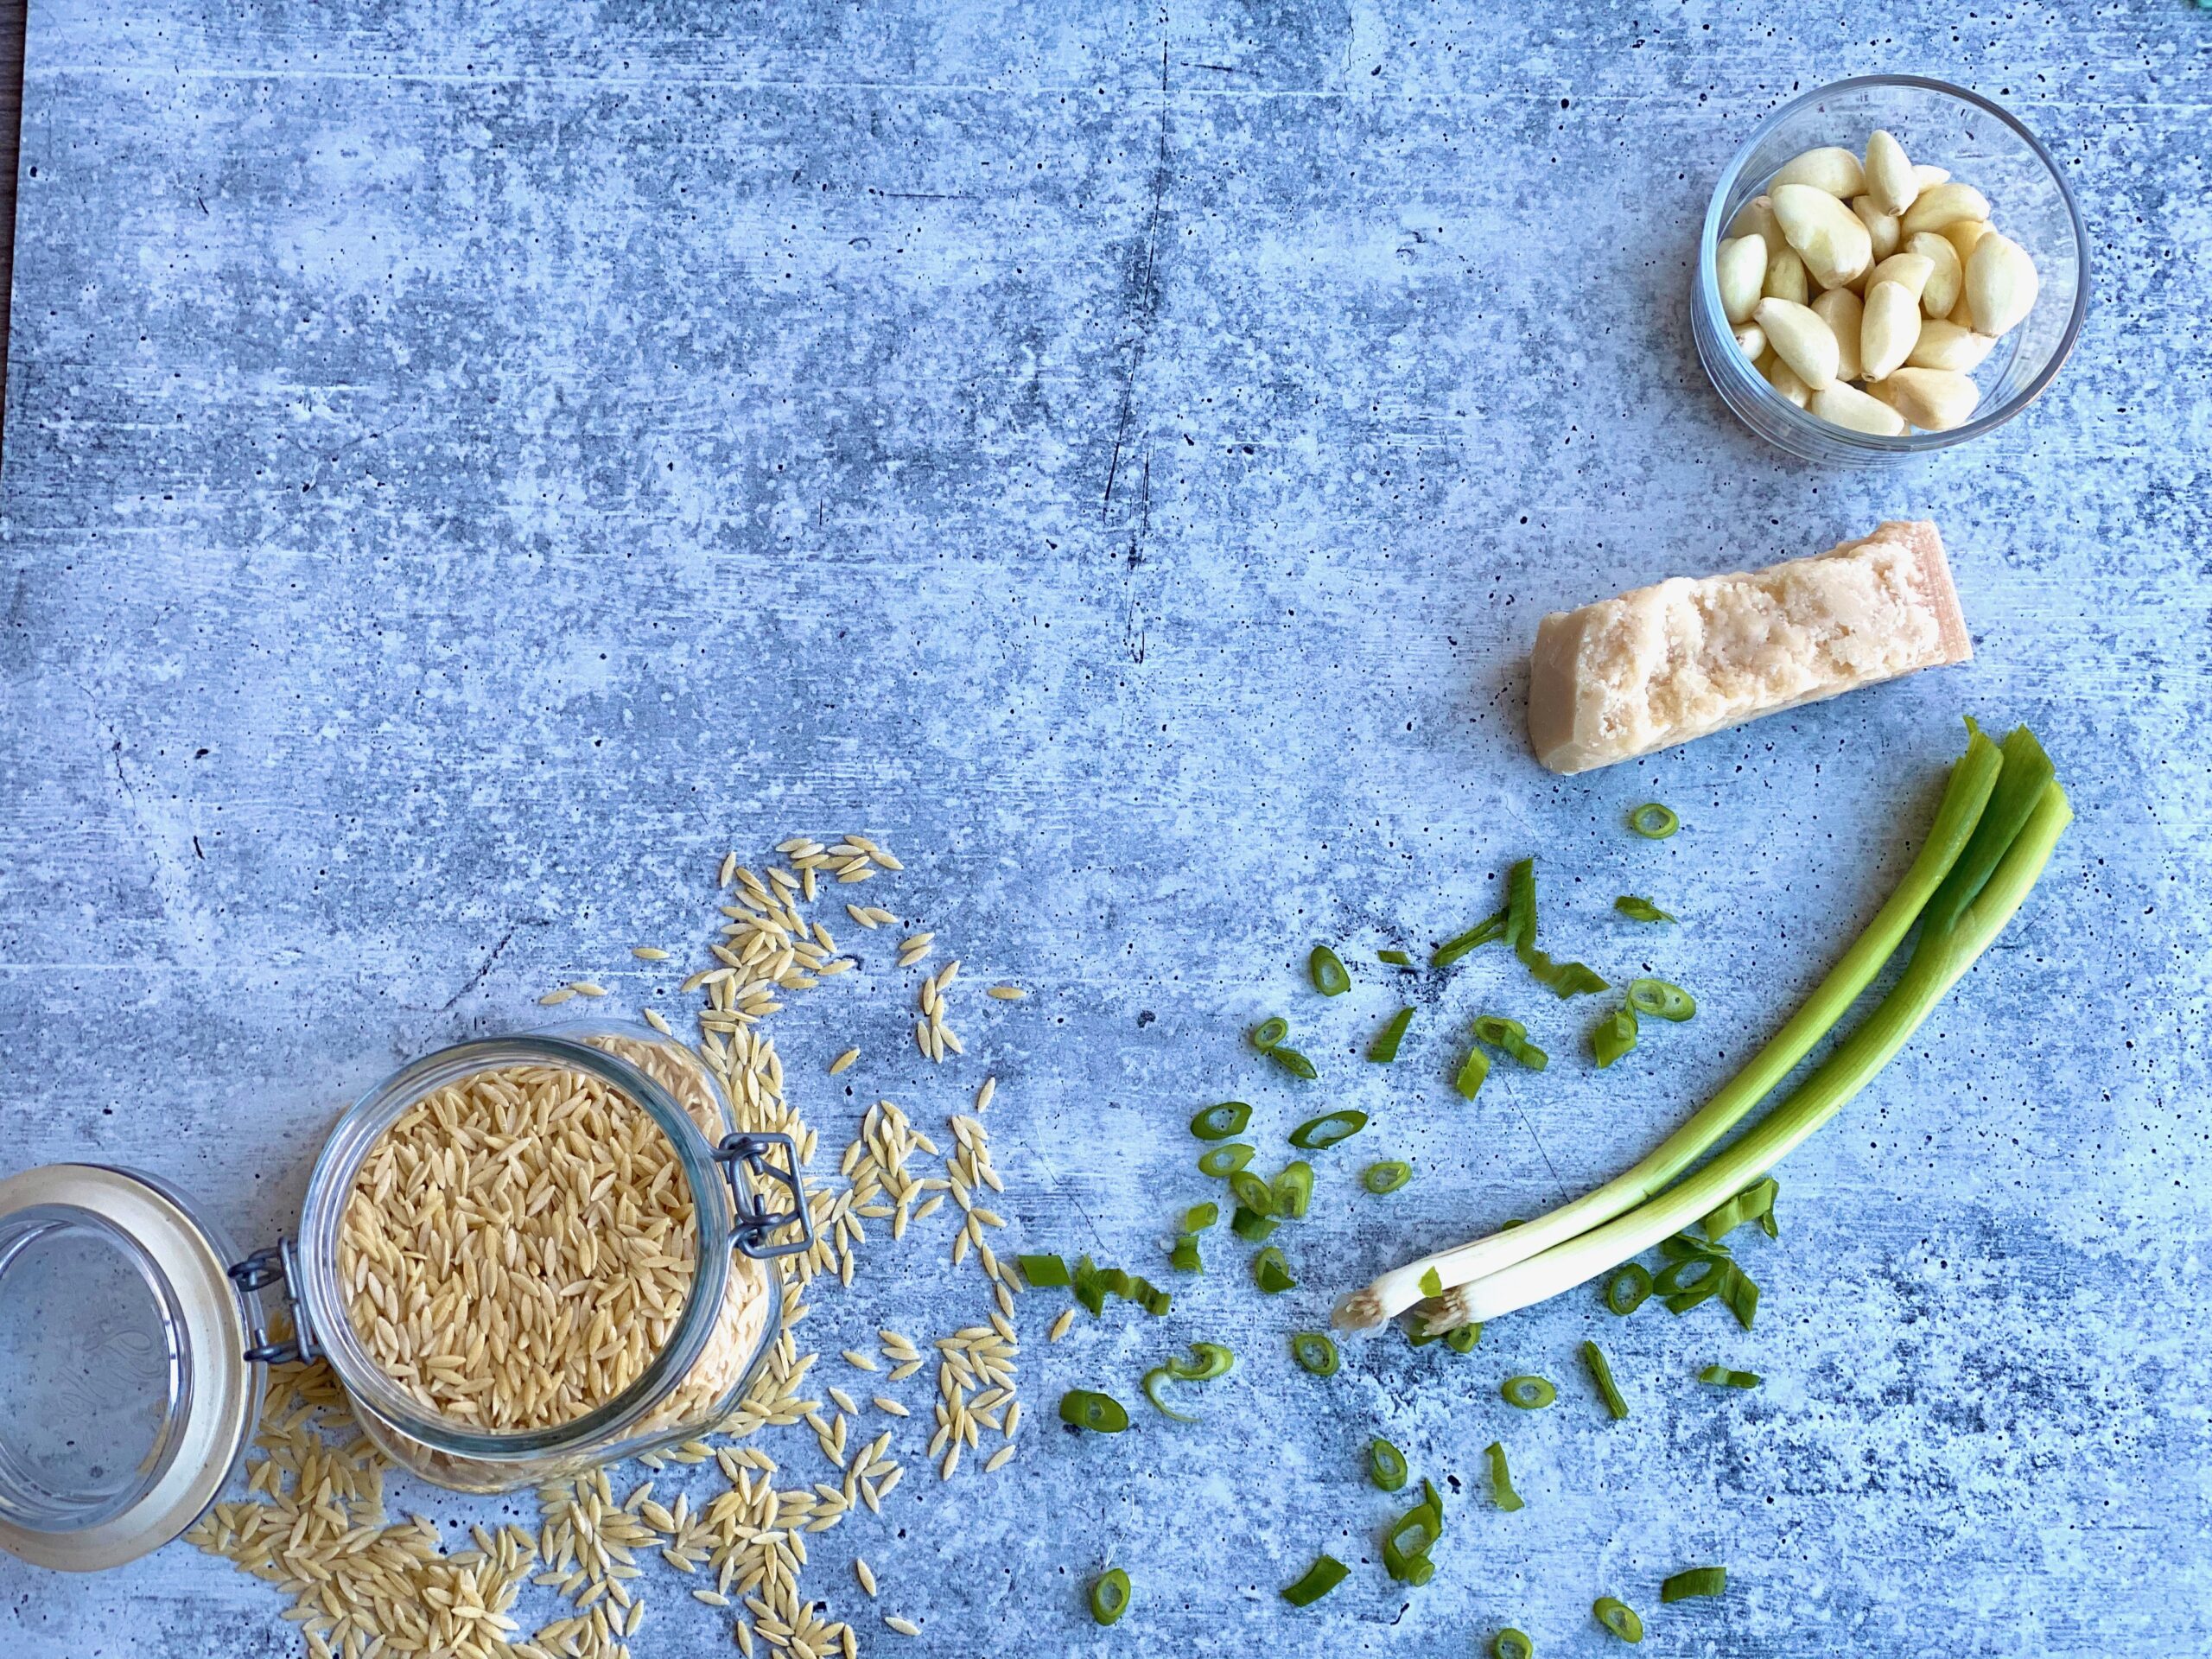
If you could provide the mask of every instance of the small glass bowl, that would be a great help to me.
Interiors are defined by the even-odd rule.
[[[1716,186],[1703,224],[1693,300],[1693,333],[1700,359],[1721,399],[1755,433],[1793,455],[1816,461],[1855,466],[1888,464],[1972,440],[2009,421],[2050,385],[2073,348],[2084,319],[2090,278],[2088,232],[2054,157],[2018,120],[1991,101],[1963,88],[1923,77],[1884,75],[1848,79],[1799,97],[1770,115],[1732,157]],[[1993,223],[2024,249],[2036,264],[2040,289],[2031,315],[2000,340],[1974,376],[1984,394],[1974,418],[1955,429],[1885,437],[1838,427],[1798,408],[1777,392],[1736,347],[1718,290],[1714,261],[1726,226],[1783,163],[1810,148],[1836,144],[1858,154],[1878,127],[1893,133],[1914,162],[1939,165],[1990,199]]]

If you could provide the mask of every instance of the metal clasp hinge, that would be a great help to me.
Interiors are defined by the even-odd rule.
[[[722,1140],[713,1154],[729,1184],[734,1205],[733,1235],[735,1247],[753,1258],[769,1258],[798,1254],[811,1249],[816,1240],[804,1190],[798,1174],[797,1149],[791,1136],[779,1132],[735,1133]],[[774,1213],[749,1182],[740,1179],[741,1166],[756,1179],[781,1185],[789,1193],[791,1208],[788,1213]],[[799,1230],[797,1239],[770,1243],[770,1236],[794,1225]],[[768,1160],[765,1154],[779,1146],[785,1160],[781,1166]]]
[[[227,1274],[247,1301],[249,1332],[253,1340],[244,1354],[247,1361],[275,1364],[307,1363],[319,1357],[306,1316],[290,1291],[297,1278],[292,1241],[280,1237],[276,1245],[259,1249],[227,1268]],[[283,1299],[295,1333],[289,1338],[272,1340],[266,1325],[251,1316],[259,1311],[258,1293],[279,1284],[284,1286]]]

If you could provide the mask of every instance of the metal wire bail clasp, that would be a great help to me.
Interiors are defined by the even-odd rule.
[[[319,1354],[303,1310],[291,1294],[291,1286],[298,1281],[293,1243],[281,1236],[276,1245],[258,1249],[226,1270],[248,1306],[248,1331],[253,1340],[244,1354],[247,1361],[275,1364],[305,1363],[315,1359]],[[259,1312],[258,1293],[280,1284],[294,1334],[289,1338],[272,1339],[266,1324],[252,1316]]]
[[[815,1236],[804,1190],[798,1173],[798,1154],[792,1137],[779,1132],[735,1133],[721,1140],[713,1155],[729,1182],[734,1201],[734,1241],[735,1247],[753,1258],[771,1258],[802,1253],[813,1248]],[[775,1214],[749,1181],[740,1179],[740,1165],[757,1179],[779,1183],[788,1191],[792,1208],[789,1213]],[[799,1236],[780,1243],[769,1243],[770,1236],[796,1224]],[[780,1167],[765,1155],[773,1147],[781,1147],[785,1161]]]

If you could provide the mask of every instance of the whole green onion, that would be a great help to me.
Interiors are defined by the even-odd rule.
[[[1130,1580],[1123,1569],[1116,1567],[1108,1570],[1093,1581],[1089,1589],[1089,1604],[1093,1618],[1099,1625],[1107,1626],[1115,1624],[1127,1610],[1131,1598]]]
[[[1763,1380],[1758,1374],[1729,1369],[1714,1363],[1702,1369],[1699,1374],[1700,1381],[1708,1384],[1745,1389],[1758,1387]]]
[[[1650,802],[1633,809],[1628,817],[1628,827],[1637,834],[1649,839],[1663,840],[1674,835],[1681,826],[1679,817],[1672,810],[1659,803]]]
[[[1294,1077],[1309,1081],[1318,1078],[1318,1071],[1312,1060],[1300,1052],[1281,1043],[1264,1051],[1268,1058],[1281,1069]]]
[[[1491,1650],[1493,1659],[1533,1659],[1534,1651],[1533,1643],[1526,1634],[1513,1627],[1505,1627],[1498,1631],[1493,1638]]]
[[[1203,1109],[1190,1122],[1190,1132],[1198,1138],[1210,1141],[1224,1141],[1243,1131],[1249,1121],[1252,1108],[1247,1103],[1232,1100]]]
[[[1455,1090],[1469,1101],[1476,1098],[1490,1071],[1490,1060],[1483,1050],[1478,1046],[1471,1047],[1454,1078]]]
[[[1618,1421],[1629,1416],[1628,1405],[1617,1386],[1605,1356],[1594,1341],[1586,1340],[1581,1344],[1581,1355],[1610,1415]]]
[[[1501,1442],[1493,1441],[1485,1449],[1491,1496],[1497,1507],[1504,1511],[1516,1511],[1525,1507],[1525,1502],[1512,1485],[1506,1452]]]
[[[1281,1294],[1295,1287],[1296,1281],[1291,1277],[1285,1257],[1278,1247],[1268,1246],[1259,1252],[1252,1261],[1252,1272],[1255,1281],[1260,1290],[1269,1294]]]
[[[1604,1291],[1604,1300],[1608,1311],[1624,1317],[1635,1312],[1652,1294],[1653,1283],[1651,1274],[1639,1263],[1631,1262],[1624,1265],[1608,1280]]]
[[[1021,1255],[1016,1258],[1025,1281],[1033,1288],[1065,1287],[1071,1283],[1068,1268],[1064,1259],[1056,1254]]]
[[[1637,921],[1645,923],[1669,923],[1676,921],[1677,918],[1658,907],[1647,899],[1634,895],[1620,895],[1614,901],[1614,909]]]
[[[1325,945],[1316,945],[1309,955],[1309,976],[1315,989],[1324,995],[1332,997],[1344,994],[1351,988],[1350,976],[1341,959],[1333,950]]]
[[[1300,1368],[1315,1376],[1325,1377],[1334,1376],[1340,1367],[1340,1357],[1336,1344],[1327,1334],[1316,1332],[1304,1332],[1293,1334],[1288,1340],[1292,1356]]]
[[[1646,977],[1631,980],[1625,993],[1630,1005],[1638,1014],[1649,1015],[1676,1022],[1686,1021],[1695,1014],[1695,999],[1681,987],[1666,980]]]
[[[1125,1409],[1109,1395],[1092,1390],[1076,1389],[1065,1392],[1059,1405],[1059,1416],[1063,1421],[1078,1427],[1102,1433],[1117,1433],[1126,1429],[1129,1422]]]
[[[1662,1603],[1670,1603],[1694,1597],[1719,1596],[1726,1592],[1727,1569],[1723,1566],[1709,1566],[1686,1570],[1670,1576],[1662,1581],[1661,1592]]]
[[[1281,1592],[1283,1599],[1295,1607],[1307,1606],[1329,1593],[1348,1575],[1348,1568],[1340,1561],[1325,1554],[1319,1557],[1300,1580]]]
[[[1369,1453],[1369,1475],[1373,1484],[1381,1491],[1392,1492],[1401,1490],[1407,1481],[1409,1472],[1404,1455],[1391,1443],[1378,1437],[1371,1440]]]
[[[1380,1196],[1396,1191],[1409,1182],[1413,1173],[1410,1165],[1404,1160],[1389,1160],[1371,1164],[1363,1171],[1361,1179],[1363,1186],[1369,1193]]]
[[[1540,1409],[1550,1406],[1556,1400],[1556,1387],[1548,1380],[1539,1376],[1523,1374],[1509,1377],[1501,1385],[1501,1395],[1507,1403],[1524,1410]]]
[[[1325,1149],[1360,1132],[1369,1122],[1368,1115],[1356,1110],[1339,1109],[1302,1122],[1287,1136],[1291,1144],[1303,1150]]]
[[[1244,1167],[1255,1154],[1256,1149],[1248,1143],[1242,1142],[1211,1147],[1199,1155],[1196,1164],[1202,1173],[1217,1179],[1228,1177]]]
[[[1591,1039],[1593,1055],[1599,1068],[1607,1068],[1637,1046],[1638,1037],[1637,1014],[1630,1008],[1624,1007],[1594,1028]]]
[[[1372,1040],[1366,1052],[1366,1058],[1370,1063],[1389,1064],[1395,1059],[1414,1011],[1410,1006],[1400,1007]]]
[[[1631,1643],[1640,1643],[1643,1636],[1643,1622],[1635,1611],[1616,1598],[1607,1596],[1599,1598],[1592,1605],[1592,1613],[1598,1622],[1613,1634]]]
[[[1290,1029],[1287,1020],[1279,1016],[1273,1016],[1264,1020],[1247,1034],[1250,1046],[1264,1053],[1271,1051],[1287,1039]]]

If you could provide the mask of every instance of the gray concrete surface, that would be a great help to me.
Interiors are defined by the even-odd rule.
[[[842,1563],[863,1550],[934,1654],[1468,1653],[1510,1621],[1549,1655],[1604,1652],[1587,1605],[1609,1591],[1643,1608],[1655,1655],[2199,1655],[2212,1648],[2205,1335],[2207,827],[2212,799],[2207,134],[2212,17],[2192,8],[1262,6],[258,4],[196,8],[44,0],[32,10],[4,474],[4,790],[0,791],[0,1166],[100,1157],[173,1176],[257,1239],[284,1227],[330,1114],[397,1061],[462,1034],[528,1024],[546,985],[596,972],[626,1007],[678,1001],[626,947],[706,938],[715,861],[800,829],[876,832],[910,865],[887,899],[1032,1001],[967,1012],[970,1060],[933,1074],[899,1040],[906,987],[876,936],[863,974],[792,1010],[782,1041],[829,1140],[878,1091],[941,1114],[988,1070],[1019,1242],[1160,1268],[1173,1215],[1204,1194],[1183,1123],[1198,1103],[1241,1095],[1270,1137],[1325,1102],[1375,1113],[1289,1242],[1300,1289],[1263,1303],[1224,1238],[1166,1322],[1124,1313],[1047,1351],[1043,1298],[1024,1304],[1033,1431],[1001,1477],[908,1482],[887,1519],[824,1535],[811,1585],[868,1624]],[[1757,448],[1703,385],[1683,309],[1694,225],[1725,156],[1778,99],[1846,73],[1905,67],[1960,79],[2015,107],[2062,157],[2094,229],[2095,299],[2077,359],[2045,401],[1994,438],[1890,475],[1813,471]],[[2024,920],[1882,1081],[1789,1166],[1758,1332],[1566,1300],[1494,1325],[1471,1357],[1379,1342],[1325,1383],[1290,1369],[1281,1336],[1401,1253],[1463,1236],[1602,1179],[1678,1118],[1817,976],[1910,855],[1966,715],[2037,726],[2081,814]],[[1935,517],[1952,543],[1978,660],[1575,781],[1539,772],[1522,745],[1522,660],[1538,615],[1644,581],[1807,554],[1899,512]],[[1696,988],[1701,1014],[1601,1077],[1580,1057],[1588,1007],[1553,1007],[1497,960],[1419,987],[1416,1036],[1387,1073],[1356,1058],[1396,989],[1371,963],[1339,1003],[1300,989],[1310,944],[1423,946],[1488,910],[1497,870],[1540,853],[1551,936],[1610,970],[1665,970]],[[6,1642],[23,1654],[258,1656],[297,1650],[266,1589],[179,1546],[130,1570],[67,1581],[0,1562]],[[1150,1417],[1112,1443],[1043,1432],[1062,1388],[1112,1387],[1199,1336],[1243,1356],[1192,1429]],[[1357,1452],[1381,1431],[1456,1492],[1434,1584],[1405,1596],[1372,1564],[1392,1502],[1362,1485]],[[817,1315],[823,1348],[888,1318],[932,1335],[980,1312],[976,1281],[930,1249],[893,1257]],[[1447,1086],[1459,1020],[1491,1006],[1521,1013],[1560,1060],[1463,1104]],[[1241,1027],[1279,1008],[1306,1033],[1324,1081],[1286,1088],[1241,1049]],[[669,1579],[639,1655],[728,1651],[728,1627]],[[1573,1358],[1586,1333],[1608,1342],[1637,1414],[1605,1422]],[[1274,1597],[1324,1548],[1358,1565],[1330,1602],[1295,1615]],[[1094,1630],[1079,1586],[1109,1557],[1138,1585],[1122,1625]],[[1659,1577],[1708,1560],[1733,1569],[1726,1600],[1661,1610]],[[1505,1439],[1529,1509],[1501,1516],[1482,1497],[1482,1446]],[[1421,1170],[1390,1201],[1357,1195],[1351,1172],[1388,1151]],[[1560,1382],[1558,1408],[1511,1414],[1495,1387],[1523,1368]],[[1624,834],[1622,810],[1656,795],[1687,824],[1662,847]],[[1627,890],[1681,912],[1680,933],[1639,932],[1607,910]],[[871,1054],[842,1094],[817,1069],[852,1033]],[[1693,1382],[1716,1359],[1768,1376],[1742,1398]],[[419,1493],[443,1522],[498,1512]]]

